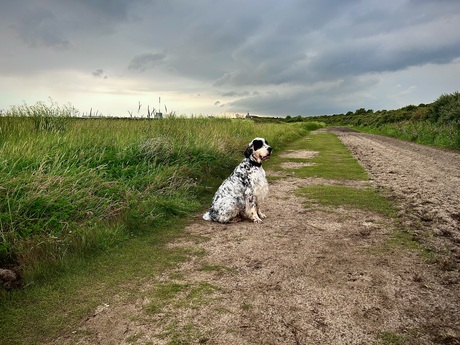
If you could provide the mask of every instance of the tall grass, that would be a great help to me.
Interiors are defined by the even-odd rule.
[[[42,105],[22,108],[36,115],[26,116],[15,108],[0,120],[0,265],[16,265],[39,276],[45,274],[47,265],[58,265],[70,256],[89,254],[112,247],[146,231],[153,231],[172,217],[180,217],[203,208],[215,187],[242,158],[242,153],[251,139],[257,136],[264,136],[276,150],[307,132],[307,124],[278,124],[270,123],[256,124],[249,120],[186,118],[177,117],[161,120],[97,119],[78,119],[69,115],[64,125],[38,125],[36,120]],[[44,117],[59,117],[45,112]]]
[[[403,121],[396,123],[383,124],[375,128],[364,128],[360,127],[360,129],[370,132],[387,135],[397,138],[422,144],[453,149],[460,149],[460,133],[459,126],[455,124],[438,124],[428,121]]]

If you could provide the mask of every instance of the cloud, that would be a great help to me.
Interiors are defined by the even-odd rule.
[[[92,75],[97,78],[101,78],[106,79],[108,78],[108,75],[104,73],[104,70],[102,69],[96,69],[96,70],[92,72]]]
[[[130,62],[128,68],[130,70],[141,72],[151,69],[162,64],[167,56],[163,53],[144,53],[146,54],[141,54],[134,57]]]
[[[16,24],[10,26],[26,44],[32,47],[42,47],[42,46],[60,49],[66,49],[70,47],[70,43],[66,36],[64,27],[65,26],[54,14],[51,10],[41,7],[27,8],[19,18]]]
[[[216,93],[224,97],[229,97],[242,96],[246,96],[250,95],[250,92],[248,91],[240,91],[233,90],[229,91],[220,91]]]
[[[114,106],[116,97],[122,94],[134,104],[144,97],[149,100],[155,90],[174,98],[176,111],[188,113],[212,113],[218,107],[227,112],[270,114],[310,114],[344,112],[362,107],[377,109],[381,107],[388,109],[405,102],[428,103],[442,93],[455,91],[458,87],[460,52],[460,37],[457,33],[460,20],[460,2],[456,0],[398,0],[382,2],[377,0],[308,0],[225,1],[91,0],[62,1],[58,0],[6,1],[0,12],[0,39],[2,43],[0,71],[0,108],[17,99],[22,100],[27,93],[34,100],[43,94],[65,102],[77,99],[91,100],[91,107],[103,97],[103,107]],[[66,82],[70,74],[74,78],[71,86],[79,92],[73,93],[54,86]],[[109,77],[112,83],[95,83],[95,79]],[[36,82],[35,87],[30,86],[31,75]],[[119,111],[100,108],[106,113]],[[20,85],[30,85],[28,90]],[[17,85],[8,88],[1,85]],[[394,88],[399,82],[401,89]]]

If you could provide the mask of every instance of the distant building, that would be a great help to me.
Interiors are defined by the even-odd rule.
[[[163,118],[163,114],[160,112],[156,112],[154,116],[154,119],[161,119]]]

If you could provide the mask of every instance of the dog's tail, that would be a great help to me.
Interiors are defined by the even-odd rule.
[[[211,218],[209,212],[207,212],[203,215],[203,219],[207,221],[211,221]]]

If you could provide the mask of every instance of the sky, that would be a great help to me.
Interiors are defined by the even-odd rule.
[[[7,110],[23,104],[32,105],[37,102],[71,104],[83,115],[90,112],[110,116],[146,116],[148,109],[185,116],[245,114],[268,116],[305,116],[344,113],[361,108],[377,110],[396,109],[412,104],[431,103],[443,94],[460,91],[460,0],[450,0],[138,0],[2,0],[0,6],[0,109]]]

